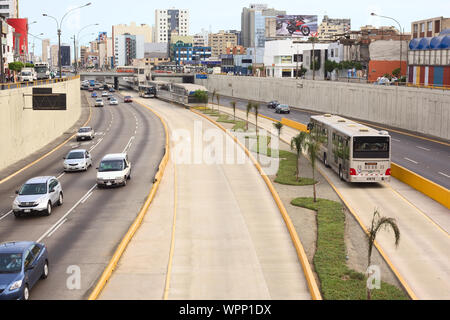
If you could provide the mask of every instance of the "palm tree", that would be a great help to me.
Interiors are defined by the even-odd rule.
[[[277,129],[278,133],[278,135],[279,139],[280,139],[282,128],[285,126],[280,122],[275,122],[277,123],[273,123],[274,127]]]
[[[296,173],[296,177],[297,183],[299,180],[299,165],[303,149],[303,145],[307,135],[305,132],[300,132],[297,136],[293,137],[291,141],[291,150],[292,150],[296,151],[297,156]]]
[[[216,89],[214,89],[212,94],[212,98],[211,101],[212,99],[212,104],[214,104],[214,99],[217,93]],[[214,105],[213,108],[214,110]]]
[[[315,173],[316,165],[316,159],[320,149],[320,142],[318,139],[314,138],[313,134],[309,133],[307,138],[304,143],[304,146],[310,159],[310,163],[312,168],[313,178],[313,188],[314,202],[317,202],[316,189]]]
[[[220,95],[218,94],[216,94],[216,96],[218,108],[219,114],[220,112]]]
[[[234,117],[234,121],[236,121],[236,114],[235,116],[236,112],[236,101],[231,101],[230,104],[232,106],[233,110]]]
[[[249,101],[246,107],[246,111],[247,121],[246,126],[248,132],[249,129],[249,120],[248,122],[249,115],[253,107],[253,103],[250,101]]]
[[[255,111],[256,123],[256,134],[258,138],[258,123],[259,109],[260,105],[258,103],[254,103],[253,105],[254,113]]]
[[[395,246],[398,247],[400,239],[400,231],[396,221],[394,218],[381,217],[378,211],[379,210],[375,210],[373,217],[371,228],[369,232],[368,239],[368,269],[371,265],[371,257],[374,243],[376,239],[377,234],[382,228],[386,229],[390,226],[394,232],[395,242]],[[371,298],[371,293],[369,288],[367,288],[367,297],[369,301]]]

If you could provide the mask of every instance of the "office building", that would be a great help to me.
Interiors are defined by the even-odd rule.
[[[134,35],[143,35],[144,37],[144,41],[147,42],[153,42],[153,31],[152,27],[146,24],[137,25],[135,22],[131,22],[130,25],[121,24],[112,26],[112,39],[113,43],[112,45],[114,48],[114,40],[116,36],[127,34]]]
[[[71,49],[70,45],[65,44],[61,45],[61,66],[64,67],[68,67],[72,65],[71,62]]]
[[[211,34],[209,36],[209,41],[208,46],[211,47],[213,57],[218,57],[223,54],[227,54],[227,48],[230,47],[235,47],[237,44],[237,35],[232,33],[228,33],[224,31],[219,31],[219,33]]]
[[[319,26],[318,32],[318,36],[319,40],[335,40],[340,37],[345,36],[351,29],[351,19],[332,19],[325,15],[322,22]]]
[[[133,59],[143,59],[145,50],[145,37],[142,35],[135,35],[125,34],[123,35],[115,36],[114,41],[114,66],[131,66],[133,62]]]
[[[161,43],[171,43],[171,38],[172,32],[176,32],[179,36],[187,36],[189,33],[189,10],[171,9],[159,9],[155,11],[155,33],[156,39],[154,39],[154,42]]]
[[[42,62],[49,62],[49,53],[50,43],[50,39],[46,39],[42,40],[42,52],[41,59],[42,57]]]
[[[243,8],[241,16],[241,44],[245,47],[259,47],[263,49],[266,38],[266,19],[270,18],[274,18],[279,15],[285,15],[287,11],[282,11],[268,8],[266,4],[251,4],[249,8]]]
[[[0,3],[0,16],[7,19],[12,18],[18,18],[18,0],[1,0]]]
[[[432,18],[424,20],[417,21],[411,22],[411,34],[412,32],[411,39],[417,38],[434,37],[438,36],[442,31],[446,29],[450,29],[450,18],[436,17],[437,18]]]

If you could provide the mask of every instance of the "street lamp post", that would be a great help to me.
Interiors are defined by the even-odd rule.
[[[80,35],[81,31],[82,31],[87,28],[93,26],[98,26],[99,24],[100,23],[96,23],[94,24],[90,24],[80,29],[77,35],[76,40],[76,42],[74,38],[75,51],[74,49],[75,55],[75,73],[77,73],[78,67],[78,51]]]
[[[72,9],[66,12],[64,16],[62,17],[60,21],[54,17],[44,13],[43,16],[51,18],[55,20],[57,24],[58,42],[58,59],[59,73],[59,77],[62,78],[62,71],[61,52],[61,30],[62,24],[64,19],[69,13],[87,6],[91,5],[91,2],[90,2],[86,4]]]
[[[399,25],[400,39],[400,78],[402,74],[401,72],[402,68],[402,57],[403,39],[403,35],[402,28],[399,22],[395,19],[394,18],[385,16],[379,15],[375,13],[371,13],[371,16],[377,16],[383,18],[389,19],[394,21]]]
[[[44,33],[40,33],[40,34],[36,36],[28,32],[28,34],[32,36],[33,38],[33,58],[32,62],[34,63],[35,51],[35,39],[37,38],[39,40],[43,40],[40,38],[39,37],[44,35]]]

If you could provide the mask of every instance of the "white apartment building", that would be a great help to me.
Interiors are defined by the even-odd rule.
[[[154,42],[159,43],[170,43],[171,37],[171,33],[174,32],[181,36],[185,36],[189,35],[189,11],[182,9],[176,9],[161,9],[155,10],[155,37]]]
[[[133,59],[143,59],[145,55],[145,37],[142,35],[132,35],[127,34],[123,35],[115,36],[114,41],[114,66],[131,66],[133,62]]]
[[[4,17],[5,18],[17,18],[18,14],[18,5],[17,0],[0,0],[0,16]]]
[[[152,27],[146,24],[137,25],[135,22],[131,22],[130,25],[121,24],[112,26],[112,36],[113,38],[117,36],[125,34],[136,35],[143,35],[145,38],[145,42],[153,42],[153,36]]]

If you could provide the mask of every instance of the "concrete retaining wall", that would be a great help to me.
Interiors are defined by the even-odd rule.
[[[32,87],[26,88],[4,90],[0,91],[0,148],[1,152],[0,163],[0,170],[30,155],[40,149],[60,136],[76,123],[80,119],[81,113],[80,80],[78,78],[64,82],[40,86],[41,87],[52,87],[54,93],[67,93],[67,110],[63,111],[34,111],[29,109],[32,108],[32,97],[23,94],[32,94]]]
[[[336,114],[361,120],[377,123],[444,139],[450,140],[450,90],[426,89],[390,86],[383,86],[325,81],[244,77],[210,75],[208,80],[196,79],[196,83],[206,87],[212,92],[215,88],[219,94],[260,101],[266,101],[277,100],[282,103],[301,108],[319,112]]]

